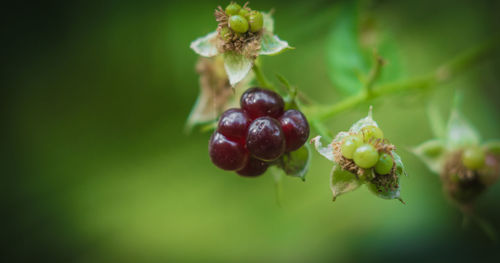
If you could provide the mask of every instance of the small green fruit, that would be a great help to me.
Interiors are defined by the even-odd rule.
[[[341,146],[341,152],[344,157],[350,159],[352,159],[355,151],[362,143],[362,139],[358,136],[357,136],[352,135],[345,138]]]
[[[383,133],[381,129],[373,125],[369,125],[362,128],[361,133],[363,134],[365,142],[366,141],[368,141],[372,139],[383,139]]]
[[[231,38],[231,30],[227,27],[223,27],[220,31],[220,36],[222,39],[227,41],[228,40]]]
[[[239,15],[247,19],[248,19],[248,17],[250,13],[246,8],[241,8],[239,11],[238,15]]]
[[[240,33],[244,33],[248,31],[249,25],[248,20],[243,17],[239,15],[234,15],[229,18],[229,27],[235,32]]]
[[[468,169],[475,170],[482,168],[484,166],[486,157],[484,151],[479,147],[472,147],[465,150],[462,155],[462,159],[463,163]]]
[[[241,8],[241,6],[239,4],[235,3],[231,3],[226,7],[225,12],[229,16],[238,14]]]
[[[386,153],[382,153],[379,158],[378,161],[375,166],[375,171],[376,173],[381,175],[385,175],[390,173],[393,167],[393,159],[390,155]]]
[[[250,32],[256,32],[260,31],[263,27],[263,17],[262,13],[255,11],[249,15]]]
[[[378,161],[379,157],[378,151],[375,148],[375,147],[370,144],[363,144],[356,149],[353,155],[353,159],[356,165],[360,167],[365,169],[373,167]]]

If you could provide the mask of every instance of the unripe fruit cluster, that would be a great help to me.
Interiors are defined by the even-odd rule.
[[[226,170],[234,171],[243,176],[257,176],[263,174],[272,162],[282,157],[284,153],[297,150],[306,142],[309,135],[309,125],[304,115],[299,111],[292,109],[284,111],[284,102],[280,95],[272,91],[255,87],[247,90],[241,97],[240,102],[241,109],[233,108],[224,112],[220,118],[218,125],[209,142],[209,152],[211,160],[217,167]]]
[[[228,24],[229,28],[224,27],[221,31],[221,37],[225,40],[230,32],[228,31],[231,30],[236,33],[241,34],[245,33],[249,31],[255,33],[260,31],[263,27],[263,16],[260,12],[248,9],[247,7],[242,7],[235,3],[231,3],[225,8],[225,12],[228,17]]]
[[[376,142],[383,141],[383,133],[381,129],[373,125],[370,125],[363,127],[360,133],[347,136],[343,141],[341,145],[341,153],[343,157],[353,160],[356,165],[361,168],[366,169],[374,168],[375,172],[381,175],[385,175],[390,173],[394,164],[393,158],[390,154],[383,152],[379,153],[374,144]]]

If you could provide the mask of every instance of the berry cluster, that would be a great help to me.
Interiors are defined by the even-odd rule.
[[[383,133],[381,129],[373,125],[369,125],[362,128],[361,132],[357,134],[352,134],[344,139],[341,145],[341,152],[342,156],[348,159],[353,160],[356,165],[361,168],[366,169],[374,168],[375,172],[380,175],[385,175],[390,173],[394,165],[394,161],[392,156],[389,153],[381,151],[376,147],[378,143],[383,141]]]
[[[272,91],[255,87],[247,90],[241,97],[240,103],[241,109],[233,108],[224,112],[220,118],[218,125],[209,142],[209,153],[212,162],[221,169],[234,171],[243,176],[257,176],[263,174],[271,163],[279,159],[284,153],[297,150],[306,142],[309,135],[309,125],[304,115],[299,111],[292,109],[284,111],[284,102],[280,95]]]
[[[230,35],[231,31],[236,33],[241,34],[245,33],[249,31],[253,33],[259,32],[263,27],[263,16],[260,12],[253,10],[249,9],[246,5],[242,7],[236,3],[233,2],[226,7],[225,10],[226,15],[229,17],[228,22],[228,27],[223,27],[220,34],[222,38],[225,39]]]

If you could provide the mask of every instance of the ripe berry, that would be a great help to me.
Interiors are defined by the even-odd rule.
[[[232,15],[229,19],[229,27],[235,32],[240,33],[244,33],[248,31],[249,25],[247,19],[242,16],[238,15]]]
[[[226,137],[233,140],[244,140],[250,122],[246,114],[240,109],[233,108],[225,111],[220,118],[218,125],[218,132],[222,134]]]
[[[225,9],[225,13],[230,16],[232,15],[236,15],[240,11],[241,7],[239,4],[235,3],[230,3]]]
[[[362,128],[361,133],[363,134],[364,138],[365,141],[369,141],[372,139],[383,139],[383,133],[381,129],[376,126],[372,125],[370,125]]]
[[[300,148],[307,140],[309,136],[309,126],[305,116],[299,111],[292,109],[286,111],[279,120],[282,129],[286,140],[286,152],[294,151]]]
[[[355,151],[362,143],[362,139],[358,136],[354,135],[352,135],[345,138],[341,146],[341,152],[344,157],[348,159],[352,159]]]
[[[253,121],[250,125],[247,136],[246,142],[247,148],[253,156],[261,160],[268,161],[273,161],[280,157],[285,152],[285,138],[279,123],[277,120],[269,117],[260,117]]]
[[[249,21],[250,29],[251,32],[256,32],[260,31],[263,27],[263,14],[257,11],[253,11],[249,16],[248,21]]]
[[[481,168],[484,166],[486,157],[484,152],[481,148],[477,147],[470,147],[463,152],[462,157],[463,164],[469,169],[472,170],[476,170]]]
[[[239,143],[232,141],[228,139],[223,135],[217,132],[215,132],[212,136],[209,142],[209,154],[212,162],[218,167],[224,170],[239,170],[243,168],[246,164],[248,159],[248,154],[243,145]]]
[[[363,144],[356,149],[353,155],[353,159],[356,165],[360,167],[365,169],[373,167],[377,162],[379,158],[379,155],[376,149],[370,144]]]
[[[245,167],[240,170],[237,171],[238,174],[242,176],[249,177],[254,177],[258,176],[262,174],[266,171],[268,167],[268,163],[265,162],[254,158],[250,157]]]
[[[247,90],[241,97],[240,103],[243,110],[253,119],[264,116],[269,116],[275,118],[279,118],[283,114],[284,102],[280,95],[272,91],[255,87]]]
[[[390,155],[386,153],[382,153],[379,158],[374,168],[376,173],[381,175],[385,175],[390,173],[392,169],[393,165],[393,159]]]

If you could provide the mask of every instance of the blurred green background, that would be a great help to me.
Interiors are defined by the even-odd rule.
[[[18,1],[3,9],[2,69],[3,81],[1,109],[4,118],[2,153],[4,166],[1,186],[4,204],[2,215],[3,262],[270,262],[445,261],[493,261],[498,254],[498,244],[492,243],[476,225],[461,228],[462,215],[444,197],[439,180],[408,149],[432,137],[425,112],[427,102],[436,103],[446,118],[456,89],[465,93],[464,114],[480,131],[485,139],[500,138],[499,61],[498,53],[433,92],[392,96],[374,101],[374,116],[390,139],[398,148],[410,174],[402,180],[402,196],[408,205],[376,198],[364,188],[341,197],[332,204],[328,180],[332,164],[315,153],[310,172],[305,183],[296,178],[284,178],[282,206],[276,204],[273,179],[270,174],[254,179],[246,179],[218,169],[210,163],[207,152],[209,134],[195,132],[189,135],[184,133],[184,124],[198,93],[198,77],[194,69],[197,56],[188,46],[191,41],[217,27],[212,12],[217,5],[226,5],[228,1],[89,1],[34,2]],[[367,10],[376,20],[379,29],[391,34],[399,54],[402,72],[409,77],[429,72],[459,53],[498,34],[500,3],[496,1],[459,1],[372,1]],[[303,92],[324,103],[336,102],[343,97],[331,84],[325,55],[328,35],[339,14],[338,3],[330,1],[251,1],[251,8],[262,10],[275,9],[275,32],[297,49],[278,56],[262,58],[268,76],[280,72]],[[500,187],[498,183],[478,201],[478,212],[500,231]],[[354,121],[366,115],[368,103],[330,120],[327,127],[335,133],[347,129]]]

